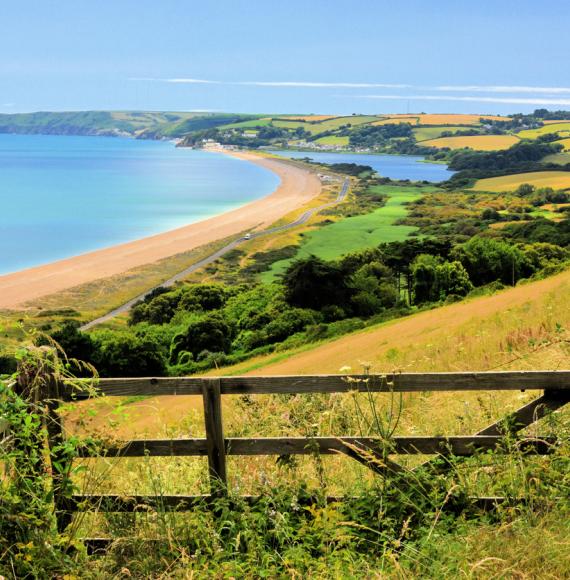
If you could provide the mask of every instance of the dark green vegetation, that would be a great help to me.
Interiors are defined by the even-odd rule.
[[[543,169],[570,170],[570,164],[564,165],[540,162],[543,158],[560,152],[564,146],[542,137],[534,141],[522,141],[505,150],[499,151],[481,152],[466,150],[458,150],[449,154],[449,167],[457,172],[446,182],[445,187],[449,189],[459,188],[467,186],[475,179],[543,170]]]
[[[190,374],[239,362],[253,356],[328,339],[365,326],[408,314],[425,305],[460,300],[476,288],[490,286],[495,289],[505,285],[513,285],[525,278],[536,278],[558,271],[569,263],[569,248],[542,241],[541,227],[548,227],[537,219],[533,228],[529,224],[512,228],[495,237],[474,236],[464,243],[455,243],[452,238],[416,239],[390,243],[348,254],[339,260],[329,262],[313,256],[291,262],[281,282],[270,284],[186,284],[173,289],[158,289],[130,310],[129,328],[121,330],[95,330],[88,334],[78,331],[78,323],[70,321],[50,334],[71,356],[94,364],[102,376],[137,376]],[[550,226],[559,233],[558,242],[569,242],[567,221]]]

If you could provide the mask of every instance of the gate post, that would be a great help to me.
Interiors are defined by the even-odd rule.
[[[221,399],[220,378],[213,379],[203,379],[202,386],[202,391],[204,407],[204,414],[208,456],[209,472],[211,495],[215,496],[226,495],[227,489],[226,455],[222,419]]]

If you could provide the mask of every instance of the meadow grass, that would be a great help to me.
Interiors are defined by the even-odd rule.
[[[380,120],[376,121],[370,124],[377,125],[399,124],[403,124],[407,123],[408,124],[415,125],[419,124],[419,117],[415,116],[404,116],[400,117],[396,117],[384,118]]]
[[[503,191],[513,191],[523,184],[530,184],[537,188],[548,187],[555,189],[565,189],[570,188],[570,172],[556,171],[540,171],[502,176],[477,180],[471,189],[482,191],[500,192]]]
[[[98,513],[82,518],[81,533],[88,535],[136,536],[128,542],[134,547],[145,536],[169,538],[161,557],[152,546],[121,560],[126,544],[114,547],[93,565],[100,571],[115,569],[119,561],[133,574],[155,570],[191,570],[195,573],[280,575],[271,555],[286,562],[284,576],[334,578],[367,575],[394,578],[517,578],[564,577],[569,569],[570,530],[566,500],[539,509],[507,507],[490,517],[480,514],[457,518],[442,512],[446,500],[413,495],[414,485],[424,486],[420,479],[397,482],[385,481],[351,459],[338,456],[306,456],[283,461],[256,457],[228,458],[231,492],[261,494],[270,504],[259,511],[224,510],[225,526],[238,526],[248,543],[247,555],[218,540],[215,519],[205,521],[206,513],[199,509],[187,515],[144,513],[123,516]],[[557,277],[466,302],[473,315],[457,313],[458,304],[443,308],[456,310],[445,316],[438,308],[416,316],[430,318],[416,326],[413,336],[401,325],[413,323],[415,317],[381,326],[388,341],[370,331],[352,336],[369,335],[368,346],[353,339],[354,347],[343,346],[354,362],[353,373],[374,357],[374,347],[383,358],[374,358],[373,370],[430,371],[434,370],[567,368],[570,357],[569,337],[570,313],[564,307],[570,286],[570,272]],[[332,395],[224,396],[224,424],[227,437],[341,435],[362,433],[362,420],[372,417],[366,394],[345,393]],[[401,411],[389,410],[396,401],[388,394],[373,394],[376,410],[398,435],[470,434],[532,399],[536,393],[496,392],[403,394]],[[569,452],[564,447],[552,457],[526,458],[513,447],[506,455],[484,454],[452,465],[445,494],[498,495],[522,497],[537,505],[548,497],[548,483],[553,477],[558,494]],[[204,459],[148,458],[86,461],[80,484],[90,491],[129,494],[143,491],[155,494],[204,492],[207,488]],[[428,517],[425,529],[410,521],[391,536],[381,519],[375,525],[360,514],[340,505],[314,507],[312,524],[288,521],[300,489],[359,496],[369,513],[379,498],[384,498],[384,519],[397,506],[406,506],[411,517],[417,507]],[[145,436],[200,436],[202,414],[186,414],[183,397],[177,398],[178,419]],[[272,526],[273,517],[283,518],[278,528],[298,546],[294,557],[286,542],[270,548],[256,541]],[[527,429],[527,435],[565,434],[570,424],[567,412]],[[306,552],[308,538],[296,535],[310,530],[331,547],[331,552]],[[365,526],[377,531],[359,548],[348,541],[347,532]],[[183,559],[189,529],[203,540],[195,556]],[[392,458],[411,469],[426,458],[420,456]],[[122,435],[127,436],[137,418],[126,414]],[[332,530],[343,530],[343,543],[331,538]],[[312,367],[302,372],[324,372],[317,358]],[[262,375],[274,372],[270,365],[257,371]],[[390,550],[385,548],[383,533],[388,534]],[[216,554],[207,550],[218,545]],[[289,364],[297,358],[289,353]],[[284,506],[278,497],[287,498]]]
[[[405,205],[418,199],[428,190],[424,188],[398,186],[373,186],[370,191],[386,195],[388,199],[384,206],[368,214],[353,217],[349,217],[307,233],[303,237],[303,242],[295,258],[275,262],[269,271],[261,275],[264,282],[269,282],[284,271],[293,260],[314,255],[326,260],[336,259],[348,253],[364,248],[376,246],[383,242],[402,241],[418,229],[412,226],[397,225],[397,221],[405,217],[408,211]]]
[[[568,146],[569,152],[565,152],[549,155],[540,160],[544,163],[551,163],[563,165],[570,163],[570,148]]]
[[[218,127],[219,130],[229,129],[252,128],[266,126],[271,123],[271,119],[265,117],[263,118],[253,119],[236,123],[232,123]]]
[[[531,139],[535,139],[543,135],[554,133],[560,133],[562,137],[570,135],[570,122],[561,122],[559,123],[554,123],[545,125],[536,129],[532,129],[520,131],[517,135],[521,138]]]
[[[455,114],[402,114],[389,116],[389,118],[378,121],[372,124],[386,124],[403,122],[407,122],[414,125],[469,125],[476,125],[480,124],[480,119],[500,120],[509,121],[508,117],[493,116],[487,115]]]
[[[483,151],[490,151],[507,149],[520,141],[517,137],[510,135],[477,135],[475,136],[468,136],[446,137],[423,141],[422,145],[431,147],[442,148],[459,149],[468,147],[474,150]]]
[[[323,145],[332,145],[345,146],[349,144],[349,136],[342,136],[330,135],[328,136],[319,138],[316,142]]]
[[[446,124],[453,125],[475,125],[479,124],[481,118],[485,119],[501,121],[507,121],[511,119],[509,117],[505,117],[489,115],[457,114],[421,114],[417,116],[420,124],[423,125],[442,125]]]
[[[374,116],[358,115],[352,116],[336,117],[317,123],[309,123],[300,121],[280,120],[274,120],[272,124],[275,126],[284,128],[293,129],[301,127],[314,135],[327,131],[338,130],[341,126],[349,124],[353,126],[371,123],[377,120],[378,118]]]
[[[378,476],[347,457],[314,455],[286,458],[229,457],[228,464],[230,494],[250,493],[263,496],[259,507],[231,506],[221,500],[214,511],[198,508],[186,514],[169,514],[142,506],[135,514],[77,514],[70,533],[82,536],[122,537],[102,556],[87,560],[67,558],[71,572],[76,561],[82,577],[307,577],[330,578],[363,576],[397,578],[517,578],[566,577],[569,567],[570,528],[567,496],[563,496],[570,450],[562,444],[550,457],[527,457],[507,442],[506,453],[484,454],[465,460],[451,460],[449,473],[424,479],[421,472],[400,477]],[[412,316],[320,346],[330,364],[352,362],[349,376],[365,367],[379,372],[508,369],[568,368],[570,313],[567,307],[570,271],[552,278]],[[230,437],[272,436],[379,435],[373,420],[378,413],[381,426],[398,435],[470,434],[533,398],[536,393],[504,392],[453,393],[359,394],[225,396],[223,406],[225,434]],[[204,458],[146,457],[114,459],[78,459],[75,480],[83,492],[158,495],[207,492],[206,465]],[[125,399],[111,418],[104,416],[104,406],[111,410],[118,400],[98,399],[68,406],[65,427],[82,435],[93,430],[110,439],[131,437],[138,422],[147,420],[156,401]],[[143,432],[145,437],[203,437],[203,415],[194,407],[186,407],[186,397],[171,397],[174,413]],[[492,516],[471,510],[459,517],[446,510],[446,504],[469,495],[499,495],[527,500],[528,508],[507,504]],[[569,427],[568,413],[563,412],[527,429],[526,435],[537,436],[555,433],[563,439]],[[310,367],[298,359],[310,351],[284,360],[294,372],[328,372],[320,357],[313,358]],[[90,403],[100,426],[67,420],[81,406],[88,416]],[[324,493],[354,496],[354,500],[328,505],[318,499]],[[411,469],[424,459],[420,456],[392,458]],[[312,507],[300,507],[298,501],[310,494],[318,500]],[[281,373],[277,366],[269,364],[259,374]],[[344,342],[341,351],[329,349],[335,343]],[[161,538],[158,544],[143,543],[148,538]]]
[[[337,117],[334,115],[312,115],[302,116],[292,115],[287,117],[287,119],[295,121],[312,122],[319,122],[335,118]]]
[[[455,133],[458,131],[465,130],[465,126],[442,126],[440,127],[434,126],[432,127],[424,127],[414,128],[413,131],[414,136],[417,142],[419,142],[438,138],[442,133],[446,132],[450,132]]]

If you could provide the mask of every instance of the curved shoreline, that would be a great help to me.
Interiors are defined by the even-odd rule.
[[[255,163],[277,174],[281,182],[275,191],[263,198],[214,217],[169,231],[122,244],[76,256],[44,265],[0,276],[0,308],[10,309],[20,307],[26,302],[83,284],[125,272],[133,268],[154,262],[242,232],[266,227],[290,212],[301,207],[321,193],[321,184],[316,174],[283,161],[267,158],[248,152],[223,152],[238,158]]]

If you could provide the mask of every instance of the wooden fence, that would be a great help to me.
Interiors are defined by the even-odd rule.
[[[510,434],[521,430],[570,401],[570,371],[524,372],[405,373],[390,375],[353,375],[349,377],[337,375],[251,377],[181,378],[132,378],[100,379],[96,387],[100,393],[109,396],[201,395],[203,400],[206,438],[143,440],[129,441],[119,447],[110,447],[96,453],[87,448],[80,452],[81,457],[91,457],[103,454],[108,457],[177,456],[208,456],[210,490],[209,495],[179,495],[152,497],[138,495],[126,497],[119,495],[75,495],[72,499],[55,496],[55,505],[60,529],[70,522],[72,512],[80,510],[120,511],[131,512],[150,507],[167,510],[187,510],[228,493],[226,457],[230,455],[294,455],[342,453],[379,472],[398,471],[406,469],[387,457],[400,454],[425,454],[469,456],[481,451],[499,449],[504,442],[506,424]],[[356,437],[350,436],[318,437],[230,438],[224,436],[221,398],[225,395],[336,393],[355,390],[367,392],[403,393],[407,392],[528,390],[543,391],[541,395],[514,412],[470,436],[428,437],[393,436],[389,441],[376,437]],[[54,378],[48,382],[48,389],[45,394],[49,416],[49,447],[56,455],[64,436],[57,409],[60,401],[78,401],[88,395]],[[526,453],[547,454],[551,449],[554,439],[521,437],[516,442]],[[495,505],[498,498],[479,498],[480,505]],[[255,498],[247,495],[243,500],[253,502]],[[52,456],[52,461],[59,461],[58,456]]]

